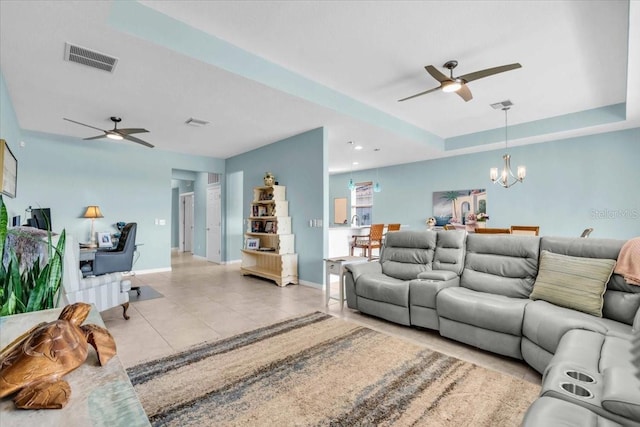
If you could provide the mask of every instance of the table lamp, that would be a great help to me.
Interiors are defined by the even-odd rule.
[[[88,206],[84,214],[84,218],[91,218],[91,230],[89,247],[97,247],[96,240],[94,230],[94,222],[96,218],[104,218],[100,210],[99,206]]]

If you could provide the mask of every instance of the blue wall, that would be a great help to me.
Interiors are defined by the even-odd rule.
[[[492,184],[488,177],[490,167],[501,167],[503,150],[498,150],[382,168],[378,172],[383,191],[374,195],[374,222],[400,222],[414,229],[425,229],[425,220],[432,215],[432,193],[436,191],[487,188],[487,211],[490,216],[489,227],[507,227],[511,225],[539,225],[541,235],[578,236],[587,227],[594,227],[593,237],[628,239],[640,235],[640,198],[637,187],[640,182],[640,128],[509,148],[514,169],[521,164],[527,166],[527,176],[524,182],[507,189]],[[350,196],[347,187],[349,173],[330,176],[330,214],[333,219],[333,198]],[[376,169],[353,172],[355,182],[376,180]]]
[[[243,241],[242,237],[245,227],[244,219],[249,215],[254,187],[263,185],[263,175],[268,171],[273,173],[280,185],[286,186],[286,197],[289,203],[289,214],[292,218],[292,231],[295,235],[295,245],[298,256],[298,272],[300,280],[312,284],[319,285],[323,283],[324,276],[322,260],[325,252],[326,230],[309,226],[309,219],[322,219],[326,225],[326,178],[328,174],[326,140],[325,128],[319,128],[277,142],[261,148],[227,159],[227,203],[232,204],[234,200],[242,200],[242,213],[236,205],[226,211],[227,223],[227,235],[231,237],[227,240],[228,260],[239,259]]]

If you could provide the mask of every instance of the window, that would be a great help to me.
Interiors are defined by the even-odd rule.
[[[351,192],[351,218],[353,219],[354,215],[357,215],[358,219],[358,225],[371,225],[373,205],[373,186],[372,182],[365,182],[361,183],[357,183],[355,188]]]

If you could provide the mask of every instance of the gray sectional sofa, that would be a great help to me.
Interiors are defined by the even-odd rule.
[[[437,330],[441,335],[485,350],[523,360],[543,375],[542,396],[530,407],[523,425],[640,425],[640,381],[635,375],[637,367],[632,365],[631,336],[640,326],[640,286],[628,285],[620,275],[611,272],[624,242],[619,240],[501,235],[471,234],[461,231],[400,231],[388,233],[378,261],[347,265],[345,283],[347,304],[350,308],[400,324]]]

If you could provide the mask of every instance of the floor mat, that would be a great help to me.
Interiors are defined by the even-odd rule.
[[[158,292],[150,286],[146,286],[142,285],[144,286],[139,286],[139,294],[134,288],[129,291],[130,298],[130,302],[135,302],[160,298],[164,297],[164,295]]]

